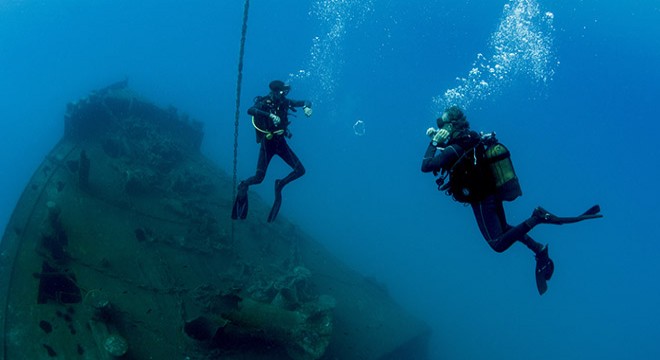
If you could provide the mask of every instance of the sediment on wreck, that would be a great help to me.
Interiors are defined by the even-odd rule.
[[[154,358],[229,359],[371,359],[427,358],[428,327],[396,304],[381,286],[354,272],[284,217],[273,224],[266,223],[269,206],[252,193],[249,218],[235,224],[235,238],[231,240],[231,178],[199,152],[203,139],[203,125],[172,107],[160,107],[134,93],[125,81],[105,87],[67,105],[64,121],[64,135],[34,174],[19,201],[0,244],[0,333],[5,334],[0,345],[1,359],[47,358],[146,359]]]

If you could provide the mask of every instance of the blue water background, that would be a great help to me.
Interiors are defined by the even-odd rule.
[[[354,268],[384,283],[398,303],[433,326],[431,354],[436,359],[660,359],[660,301],[659,166],[657,140],[660,133],[660,5],[656,0],[460,1],[329,0],[309,1],[252,1],[246,44],[239,139],[239,178],[253,174],[258,149],[245,111],[255,95],[265,94],[269,80],[280,78],[293,84],[290,97],[314,102],[314,116],[293,118],[291,145],[307,168],[306,176],[286,187],[280,215],[298,224]],[[0,1],[0,170],[0,224],[6,225],[17,200],[34,170],[62,135],[65,104],[126,76],[135,90],[164,106],[171,104],[206,124],[203,152],[231,173],[237,61],[243,1],[92,0]],[[438,115],[446,91],[461,86],[471,70],[497,52],[491,40],[506,17],[505,5],[537,5],[542,13],[530,21],[540,26],[547,67],[532,72],[533,58],[489,86],[495,91],[473,96],[465,111],[475,130],[493,131],[510,148],[525,196],[505,206],[511,224],[524,220],[538,204],[559,214],[573,215],[598,202],[606,218],[574,225],[537,227],[530,235],[547,244],[557,267],[547,294],[539,298],[533,280],[534,257],[519,243],[503,254],[494,253],[480,236],[470,210],[438,192],[431,175],[420,173],[420,162],[428,141],[424,133]],[[272,201],[272,182],[289,170],[276,158],[263,185],[252,188],[267,201]],[[366,133],[358,137],[352,127],[359,120],[364,121]],[[506,41],[520,43],[515,35]]]

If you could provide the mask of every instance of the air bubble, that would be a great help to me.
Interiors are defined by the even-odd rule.
[[[511,0],[504,7],[502,16],[498,28],[492,35],[489,43],[492,54],[489,58],[482,53],[477,53],[475,63],[466,78],[457,77],[458,85],[433,99],[439,113],[445,108],[452,105],[458,105],[466,109],[474,100],[481,100],[500,93],[514,78],[525,77],[535,84],[545,85],[551,80],[559,63],[553,53],[553,37],[554,29],[552,25],[554,14],[550,12],[541,13],[537,1],[531,0]],[[483,73],[478,69],[488,69]]]
[[[355,124],[353,126],[354,134],[358,136],[362,136],[365,135],[366,131],[365,123],[361,120],[357,120]]]

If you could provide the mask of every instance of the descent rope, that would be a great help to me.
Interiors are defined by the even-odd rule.
[[[245,0],[241,36],[239,52],[238,71],[237,79],[236,96],[235,121],[234,124],[234,143],[233,166],[232,200],[236,197],[237,175],[238,140],[240,103],[241,93],[242,76],[244,52],[247,29],[247,25],[249,5],[249,0]],[[234,239],[234,222],[232,220],[231,238],[232,236],[232,243]]]

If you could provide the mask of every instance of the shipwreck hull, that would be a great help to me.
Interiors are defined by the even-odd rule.
[[[0,353],[3,359],[340,359],[426,359],[429,328],[395,304],[382,287],[352,271],[283,217],[273,224],[265,223],[268,206],[251,193],[250,215],[246,221],[231,223],[232,183],[230,177],[199,152],[203,134],[200,125],[172,109],[162,109],[133,94],[123,82],[98,91],[68,106],[65,118],[65,134],[36,171],[22,195],[6,229],[0,248]]]

